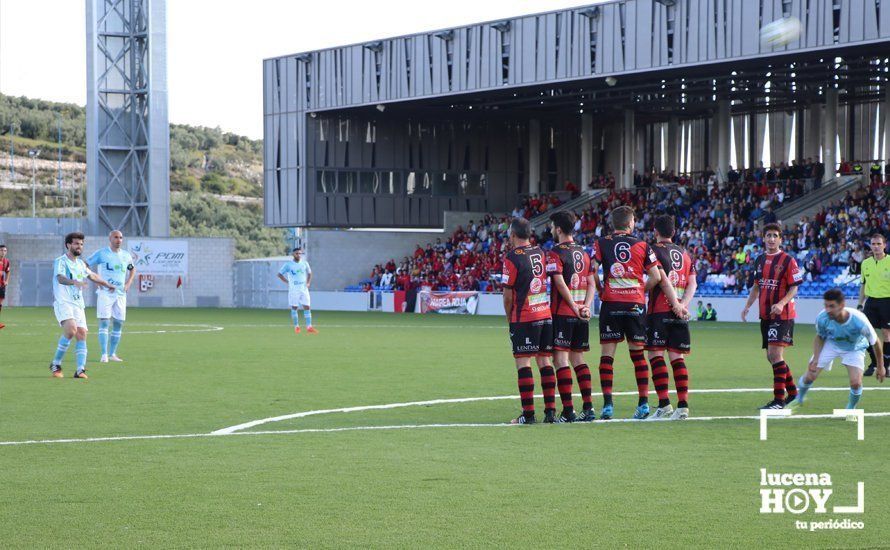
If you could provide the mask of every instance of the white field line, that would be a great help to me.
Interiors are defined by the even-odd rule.
[[[501,396],[456,398],[362,406],[306,411],[256,420],[216,430],[212,433],[218,435],[228,434],[269,423],[325,414],[359,412],[373,410],[385,410],[408,407],[485,401],[506,400],[517,399],[516,395]],[[756,388],[724,388],[720,389],[691,389],[690,393],[702,394],[711,393],[741,393],[772,392],[771,388],[766,389]],[[809,391],[849,391],[849,388],[841,387],[816,387]],[[613,396],[622,396],[637,395],[637,391],[627,391],[623,392],[613,392]],[[862,388],[866,390],[890,390],[890,387],[875,387],[873,388]],[[542,395],[535,395],[536,398],[541,399]],[[597,392],[592,395],[602,395]]]
[[[59,439],[8,441],[0,441],[0,446],[15,446],[41,444],[85,443],[146,440],[200,438],[210,438],[234,436],[249,436],[328,433],[359,431],[448,428],[510,428],[520,426],[506,423],[452,423],[447,424],[384,425],[378,426],[363,426],[332,428],[310,428],[304,429],[222,433],[206,433],[155,435],[144,435]],[[691,417],[684,421],[648,421],[628,418],[594,422],[590,425],[599,426],[632,422],[639,423],[660,424],[693,421],[746,420],[759,420],[760,416],[712,416],[710,417]],[[812,419],[837,418],[830,414],[816,414],[812,415],[795,415],[782,419]],[[875,413],[865,413],[865,417],[889,417],[890,412],[877,412]]]
[[[145,334],[168,334],[191,333],[202,333],[223,331],[225,327],[203,324],[124,324],[124,334],[128,335]],[[168,328],[164,328],[157,330],[128,330],[128,327],[180,327],[179,329]],[[17,336],[42,336],[44,333],[25,333],[13,332]],[[43,325],[28,324],[30,325],[18,325],[21,326],[47,326]]]

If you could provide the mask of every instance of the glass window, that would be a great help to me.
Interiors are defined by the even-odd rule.
[[[360,193],[373,194],[378,192],[380,185],[379,177],[377,172],[367,171],[362,171],[360,174],[360,184],[359,191]]]
[[[317,174],[317,192],[322,193],[337,193],[336,172],[332,171],[320,170],[316,172]]]
[[[461,194],[469,196],[482,196],[486,195],[486,174],[461,173],[459,177]]]
[[[459,193],[459,187],[458,174],[454,173],[437,173],[435,179],[434,194],[437,196],[457,196]]]
[[[401,179],[402,175],[401,172],[388,171],[380,173],[380,180],[381,182],[380,193],[390,195],[403,194],[403,183]]]
[[[406,189],[408,195],[430,195],[432,187],[431,174],[428,172],[409,172],[407,176]]]
[[[356,193],[358,189],[356,174],[355,172],[347,171],[341,171],[338,178],[339,188],[339,192],[344,193]]]

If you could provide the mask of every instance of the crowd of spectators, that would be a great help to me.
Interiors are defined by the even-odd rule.
[[[738,177],[720,184],[712,177],[683,185],[665,183],[629,190],[614,190],[604,199],[577,213],[576,240],[591,250],[595,239],[608,233],[608,213],[618,205],[631,205],[637,212],[636,235],[654,242],[653,221],[660,214],[675,215],[678,229],[675,242],[687,248],[696,265],[699,284],[707,281],[721,285],[726,292],[743,293],[748,286],[754,261],[762,251],[762,242],[756,231],[757,222],[779,222],[774,210],[805,194],[805,181],[790,174],[811,174],[820,167],[811,163],[794,164],[790,167],[782,164],[775,169],[787,179],[776,181],[769,180],[770,169],[763,171],[762,166],[741,172]],[[417,246],[413,256],[375,266],[369,279],[363,282],[366,289],[377,287],[404,289],[415,288],[496,291],[501,289],[502,254],[506,246],[510,215],[487,217],[459,228],[448,238]],[[878,175],[872,179],[871,185],[846,194],[842,199],[826,205],[814,216],[802,218],[797,224],[785,227],[785,250],[795,255],[808,280],[815,280],[831,266],[849,267],[851,273],[857,274],[859,265],[868,252],[867,241],[870,235],[890,228],[890,181],[885,181]],[[553,236],[546,230],[532,239],[547,249],[553,245]]]

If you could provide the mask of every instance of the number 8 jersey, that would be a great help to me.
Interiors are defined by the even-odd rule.
[[[657,264],[657,259],[652,249],[646,242],[624,233],[617,233],[610,236],[598,239],[594,245],[594,258],[603,268],[603,288],[601,294],[602,302],[634,303],[642,305],[646,303],[644,283],[644,275],[652,267]]]
[[[544,319],[550,319],[551,315],[546,283],[545,254],[538,246],[517,247],[506,254],[504,261],[504,286],[514,290],[514,297],[513,308],[508,316],[511,323],[536,321]]]

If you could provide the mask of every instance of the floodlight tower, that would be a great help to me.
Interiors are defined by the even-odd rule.
[[[87,48],[87,196],[90,230],[103,234],[117,228],[129,236],[167,236],[169,232],[169,132],[167,110],[166,45],[166,0],[86,0]]]

